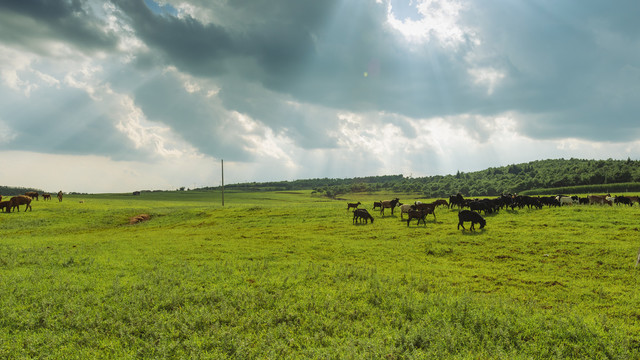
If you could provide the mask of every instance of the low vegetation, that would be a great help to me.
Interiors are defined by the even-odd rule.
[[[312,179],[274,182],[230,184],[227,188],[245,191],[304,190],[313,190],[317,193],[333,198],[352,193],[364,193],[382,191],[413,193],[429,198],[444,197],[460,192],[465,196],[494,196],[506,193],[548,194],[601,192],[605,193],[627,191],[640,192],[640,161],[628,160],[589,160],[573,159],[559,159],[539,160],[526,163],[515,164],[471,172],[459,172],[455,174],[418,177],[395,175],[375,176],[343,179]]]
[[[308,191],[291,192],[225,192],[225,207],[221,207],[219,192],[171,192],[65,196],[64,202],[33,201],[33,212],[0,213],[0,358],[235,358],[240,359],[263,358],[594,358],[627,359],[640,357],[640,269],[635,266],[638,250],[640,206],[565,206],[558,208],[507,210],[485,216],[487,227],[473,231],[457,230],[457,210],[437,208],[437,220],[428,217],[425,224],[407,226],[400,216],[371,210],[374,201],[399,197],[401,202],[429,201],[404,193],[351,194],[338,202]],[[346,202],[362,202],[375,218],[375,223],[353,224]],[[131,218],[145,214],[146,221],[130,224]]]

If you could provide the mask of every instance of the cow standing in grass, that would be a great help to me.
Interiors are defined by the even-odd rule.
[[[486,220],[478,213],[473,211],[467,210],[463,210],[458,213],[459,220],[458,227],[458,231],[461,225],[464,231],[465,229],[463,222],[471,222],[470,230],[476,231],[474,225],[479,222],[481,230],[486,224]]]
[[[385,208],[389,208],[391,209],[391,213],[393,216],[394,208],[398,205],[399,201],[399,198],[394,198],[396,199],[390,200],[381,201],[381,215],[384,215],[384,210]]]
[[[26,192],[24,195],[28,196],[33,199],[35,198],[38,202],[39,200],[39,196],[38,192],[34,191],[28,191],[30,192]]]
[[[412,219],[417,219],[417,224],[418,226],[421,220],[426,227],[426,217],[428,213],[426,210],[418,210],[414,208],[413,208],[408,211],[407,227],[409,226]],[[416,205],[411,205],[414,206]]]
[[[374,219],[370,213],[365,209],[355,209],[353,213],[353,223],[360,222],[364,219],[366,225],[370,219],[373,225]]]
[[[362,202],[359,202],[355,203],[347,203],[347,211],[352,208],[354,209],[354,210],[358,208],[358,207],[361,203]]]
[[[28,209],[31,212],[32,208],[30,204],[32,200],[29,196],[23,195],[13,196],[9,201],[9,208],[6,209],[12,211],[16,208],[19,213],[19,206],[22,205],[26,205],[25,210],[24,209],[25,213]],[[6,211],[9,212],[11,211]]]

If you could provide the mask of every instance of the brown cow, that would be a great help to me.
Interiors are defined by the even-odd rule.
[[[409,226],[412,219],[417,219],[417,224],[418,226],[421,220],[426,227],[426,217],[428,213],[427,210],[417,210],[413,208],[408,211],[407,227]],[[411,205],[412,207],[416,205]]]
[[[396,198],[392,200],[387,200],[381,201],[381,215],[384,215],[384,210],[385,208],[389,208],[391,209],[391,213],[393,216],[394,208],[398,205],[399,201],[399,198]]]
[[[445,200],[444,199],[440,199],[433,202],[433,203],[436,207],[440,205],[446,206],[447,208],[449,207],[449,203]]]
[[[51,195],[49,194],[42,194],[43,199],[44,201],[49,200],[51,200]]]
[[[637,196],[628,196],[628,197],[631,201],[631,203],[636,202],[640,204],[640,198]],[[1,200],[1,196],[0,198]]]
[[[0,210],[6,212],[10,212],[9,201],[0,201]]]
[[[588,195],[589,203],[590,205],[595,204],[602,204],[600,205],[607,204],[611,206],[612,206],[612,201],[611,201],[606,198],[610,197],[610,195]]]
[[[362,202],[359,202],[355,203],[347,203],[347,211],[352,208],[354,208],[354,210],[358,208],[358,207],[361,203]]]
[[[9,201],[9,207],[13,212],[13,209],[17,208],[18,213],[19,211],[19,206],[25,204],[23,205],[26,205],[24,212],[25,210],[26,213],[27,209],[32,210],[32,208],[30,204],[32,200],[29,196],[23,195],[13,196]]]
[[[59,191],[57,194],[57,196],[60,203],[62,200],[63,195],[62,191]]]
[[[30,192],[26,192],[24,195],[28,196],[33,199],[34,197],[37,200],[39,200],[39,196],[38,192],[32,191],[28,191]]]
[[[434,221],[436,221],[435,210],[436,205],[433,203],[428,204],[422,203],[416,203],[418,204],[411,205],[412,209],[421,211],[425,212],[425,219],[427,214],[433,214],[434,218]]]

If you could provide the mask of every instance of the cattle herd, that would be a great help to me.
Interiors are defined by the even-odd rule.
[[[640,198],[635,196],[588,195],[584,197],[559,195],[553,196],[533,196],[504,194],[496,198],[474,199],[466,199],[459,193],[449,197],[449,201],[442,199],[429,203],[423,203],[417,200],[412,204],[402,204],[398,197],[392,200],[378,201],[373,202],[373,210],[380,209],[380,214],[384,216],[385,209],[390,209],[392,216],[396,207],[400,208],[400,217],[404,221],[404,214],[407,214],[407,226],[415,219],[419,225],[421,220],[426,227],[426,215],[433,215],[434,222],[436,218],[435,209],[439,206],[458,209],[458,230],[461,226],[465,231],[464,222],[471,222],[470,230],[475,230],[475,224],[480,224],[480,230],[486,226],[486,221],[481,215],[484,211],[485,215],[497,212],[505,208],[518,209],[528,208],[533,209],[541,209],[545,207],[553,207],[570,206],[584,204],[592,205],[594,204],[611,206],[616,205],[624,205],[631,206],[635,203],[640,204]],[[347,210],[353,209],[353,224],[373,222],[374,218],[367,210],[359,207],[360,203],[347,203]]]
[[[51,195],[46,193],[40,194],[34,191],[30,191],[22,195],[13,196],[8,200],[3,200],[2,194],[0,197],[0,211],[8,213],[15,210],[19,212],[20,210],[20,205],[25,205],[24,211],[26,212],[27,210],[32,211],[31,203],[34,198],[37,202],[41,194],[43,201],[51,200]],[[57,195],[59,202],[61,202],[63,197],[62,191],[59,191]]]

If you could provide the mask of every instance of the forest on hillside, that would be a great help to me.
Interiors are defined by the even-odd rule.
[[[505,193],[521,193],[525,192],[544,193],[546,189],[559,189],[584,186],[603,191],[609,188],[623,190],[610,190],[614,191],[640,191],[640,161],[630,160],[589,160],[573,159],[555,159],[541,160],[492,168],[474,172],[458,172],[454,174],[423,177],[406,177],[402,175],[393,175],[338,179],[322,178],[291,181],[256,183],[245,183],[225,185],[225,188],[250,191],[255,190],[295,190],[310,189],[330,197],[334,197],[340,194],[386,190],[417,193],[429,198],[446,197],[459,192],[466,196],[493,196]],[[615,188],[612,184],[625,184]]]
[[[632,160],[590,160],[572,159],[550,159],[490,168],[474,172],[457,172],[456,174],[421,177],[406,177],[401,174],[350,178],[327,178],[305,179],[290,181],[239,183],[225,185],[225,189],[244,191],[254,191],[277,190],[285,191],[298,190],[312,190],[316,193],[331,197],[349,193],[373,192],[383,190],[418,194],[427,198],[446,197],[459,192],[465,196],[494,196],[505,193],[553,194],[562,193],[613,192],[640,191],[640,161]],[[23,194],[29,190],[41,192],[41,190],[6,186],[0,186],[0,194],[5,196]],[[192,190],[219,190],[221,187],[205,187]]]

